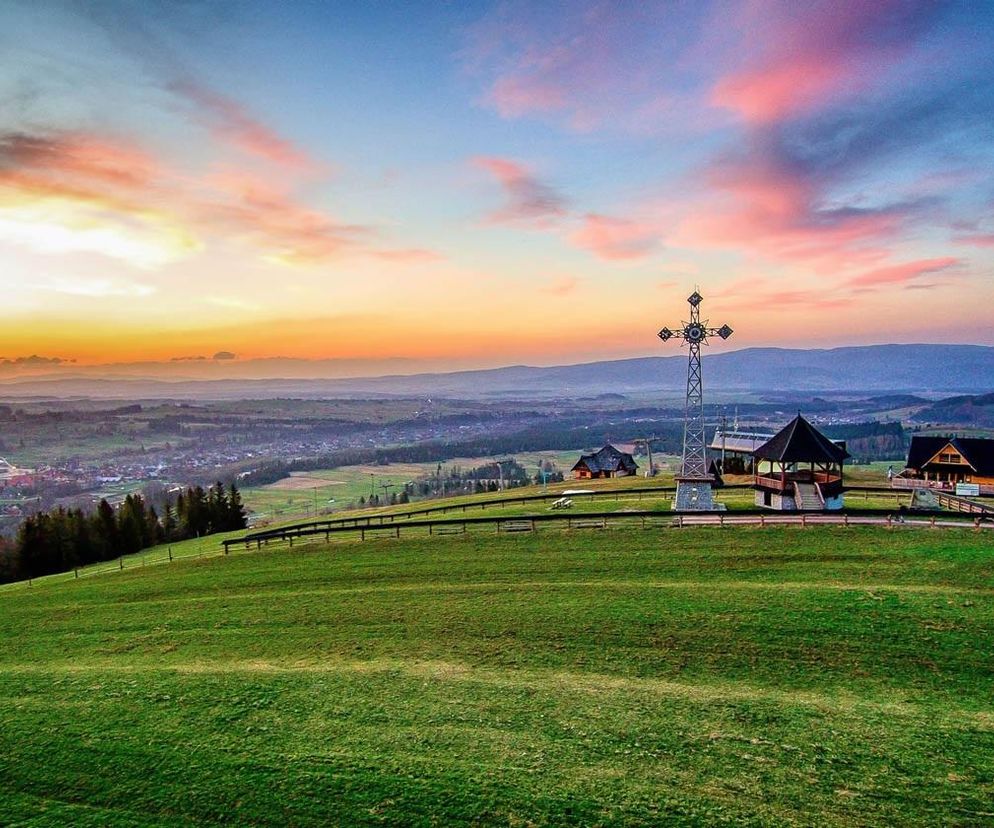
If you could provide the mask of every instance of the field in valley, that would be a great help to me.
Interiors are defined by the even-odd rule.
[[[242,493],[245,504],[253,513],[254,522],[262,521],[273,522],[333,513],[348,508],[358,508],[360,497],[367,499],[374,493],[382,497],[401,491],[405,484],[436,473],[437,463],[393,463],[385,465],[360,465],[294,473],[288,477],[268,485],[245,488]],[[522,464],[531,476],[536,473],[540,461],[551,460],[564,473],[568,472],[579,456],[579,452],[538,451],[509,456]],[[502,455],[498,458],[455,458],[442,462],[443,470],[457,466],[467,470],[498,459],[508,459],[509,455]]]
[[[987,532],[823,528],[558,532],[495,537],[488,534],[307,546],[137,568],[77,579],[53,578],[0,593],[0,822],[25,825],[372,824],[979,825],[994,818],[994,546]]]

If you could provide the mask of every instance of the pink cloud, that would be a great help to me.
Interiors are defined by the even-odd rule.
[[[965,244],[982,247],[994,247],[994,233],[975,233],[973,234],[968,234],[955,237],[954,242],[961,244]]]
[[[438,262],[444,260],[445,256],[435,251],[422,248],[401,248],[375,251],[372,255],[384,261],[413,264]]]
[[[829,207],[824,182],[778,158],[775,151],[756,138],[743,155],[712,161],[695,178],[700,193],[683,207],[683,217],[677,224],[672,241],[677,245],[742,251],[780,262],[806,265],[819,272],[837,272],[856,266],[866,266],[886,258],[890,251],[887,245],[907,223],[912,208],[899,205],[869,209]]]
[[[176,81],[169,86],[171,90],[195,104],[203,114],[208,126],[219,141],[233,146],[250,155],[293,170],[315,172],[323,167],[289,141],[251,116],[241,104],[204,86],[189,79]]]
[[[913,34],[928,11],[900,0],[861,0],[845,3],[809,3],[801,7],[768,0],[740,4],[730,12],[731,25],[747,34],[742,41],[748,45],[736,67],[726,72],[711,86],[710,103],[733,111],[750,124],[765,124],[820,107],[835,99],[861,93],[885,77],[912,50]],[[720,25],[730,25],[727,16]]]
[[[542,288],[542,292],[559,297],[564,297],[575,292],[579,284],[579,280],[576,277],[563,275],[555,278],[546,286]]]
[[[947,272],[963,265],[963,261],[957,258],[949,257],[942,257],[915,261],[874,269],[850,278],[845,281],[845,286],[852,288],[873,288],[897,285],[906,285],[926,275],[933,275]]]
[[[164,174],[163,166],[148,153],[119,141],[80,132],[61,133],[54,137],[19,133],[0,134],[0,175],[9,182],[19,177],[23,180],[30,178],[37,182],[47,178],[54,186],[58,179],[90,182],[123,190],[148,187]]]
[[[642,134],[673,129],[672,104],[677,97],[692,106],[693,99],[684,90],[676,91],[669,84],[687,30],[679,19],[686,12],[666,4],[621,5],[600,0],[583,0],[571,6],[568,13],[547,13],[540,4],[510,1],[499,5],[469,29],[461,58],[468,73],[482,82],[481,102],[509,120],[528,116],[555,117],[572,130],[584,132],[604,128]]]
[[[765,123],[778,120],[793,110],[818,105],[827,94],[839,88],[844,82],[850,87],[859,80],[859,74],[836,63],[824,61],[822,56],[815,55],[777,61],[774,65],[725,77],[718,81],[713,90],[711,100],[713,104],[735,110],[748,121],[755,123]]]
[[[490,92],[490,99],[499,114],[505,118],[515,118],[538,112],[552,111],[563,107],[566,95],[563,89],[546,81],[512,76],[507,76],[496,79]]]
[[[502,188],[506,200],[504,206],[490,213],[489,220],[496,223],[524,223],[544,227],[567,214],[565,199],[553,188],[536,178],[529,168],[517,161],[500,157],[480,156],[472,159],[473,165],[491,175]]]
[[[630,219],[591,213],[583,217],[582,226],[569,237],[571,242],[577,246],[587,250],[602,259],[613,261],[632,260],[644,258],[656,248],[660,242],[658,229],[647,223]]]
[[[285,263],[314,264],[344,255],[377,255],[388,260],[427,260],[427,250],[379,250],[371,228],[345,223],[298,200],[285,176],[274,183],[251,171],[226,169],[207,176],[190,176],[136,146],[102,136],[77,133],[56,133],[47,135],[0,134],[0,210],[42,210],[78,236],[81,249],[94,249],[83,233],[89,228],[109,227],[124,240],[118,247],[136,258],[153,264],[159,260],[147,251],[134,252],[134,244],[126,239],[139,233],[174,245],[182,245],[183,256],[197,249],[200,239],[233,241],[251,247],[263,257]]]

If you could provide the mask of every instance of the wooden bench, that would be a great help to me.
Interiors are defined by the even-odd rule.
[[[534,528],[533,521],[520,520],[518,521],[503,521],[498,523],[498,531],[511,532],[523,532],[532,531]]]

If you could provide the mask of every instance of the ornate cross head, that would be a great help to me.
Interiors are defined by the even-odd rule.
[[[680,328],[675,330],[665,327],[660,330],[658,335],[661,340],[666,341],[676,336],[693,345],[706,344],[708,336],[717,336],[726,341],[734,332],[726,323],[719,328],[709,327],[708,320],[700,320],[699,311],[703,298],[699,292],[695,290],[687,300],[691,307],[691,321],[682,323]]]

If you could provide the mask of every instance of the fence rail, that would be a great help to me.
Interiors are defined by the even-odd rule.
[[[564,496],[564,489],[531,495],[522,495],[514,497],[489,499],[360,516],[331,518],[300,523],[292,526],[365,526],[382,525],[412,518],[452,512],[466,512],[494,507],[500,508],[559,499]],[[646,494],[675,494],[675,486],[660,487],[656,486],[593,490],[567,495],[571,499],[615,499],[621,496],[637,495],[639,500]],[[722,487],[727,490],[738,490],[751,488],[753,484],[730,484]],[[280,529],[252,531],[252,537],[267,535]]]
[[[236,547],[260,549],[273,543],[287,543],[292,547],[295,541],[323,537],[327,543],[333,537],[366,539],[417,535],[430,536],[438,534],[465,533],[468,529],[491,528],[497,533],[535,531],[541,526],[552,526],[567,530],[602,529],[634,524],[643,528],[681,528],[695,526],[757,526],[798,525],[803,527],[819,525],[880,525],[891,527],[899,525],[941,527],[994,528],[994,519],[986,515],[975,515],[972,520],[950,515],[943,511],[917,511],[894,514],[893,510],[875,509],[781,513],[755,509],[750,510],[679,513],[639,510],[604,512],[587,512],[579,514],[547,513],[514,517],[488,516],[473,516],[442,518],[422,521],[407,521],[384,525],[352,526],[300,525],[273,530],[264,536],[253,535],[222,541],[226,554]]]
[[[355,528],[391,525],[399,521],[408,522],[413,518],[453,512],[463,514],[477,510],[483,511],[491,507],[501,508],[559,499],[565,495],[560,491],[506,498],[493,498],[485,500],[377,514],[349,517],[328,518],[324,520],[308,521],[275,528],[255,530],[246,535],[243,539],[253,541],[282,536],[284,531],[298,528],[351,527]],[[568,496],[572,499],[582,500],[611,499],[636,495],[640,501],[644,495],[673,495],[676,491],[674,486],[658,487],[607,488]],[[893,490],[885,486],[853,486],[846,488],[846,492],[860,492],[867,498],[871,494],[882,495],[897,498],[907,496],[906,492]],[[725,491],[746,490],[754,488],[751,483],[739,484],[728,484],[721,488]]]

